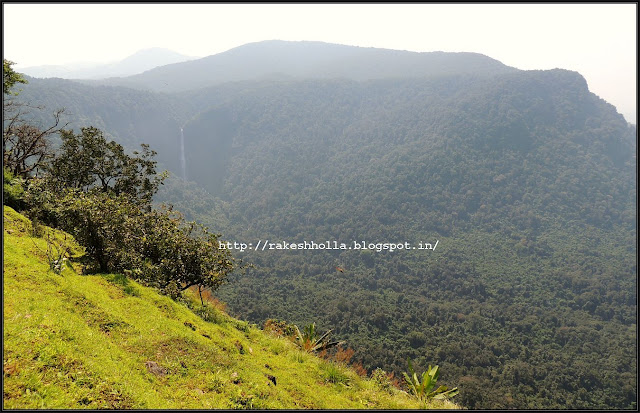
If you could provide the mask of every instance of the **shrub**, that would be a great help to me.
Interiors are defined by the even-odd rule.
[[[387,391],[392,390],[393,386],[390,375],[387,372],[380,368],[376,368],[371,375],[371,379],[378,384],[380,388]]]
[[[337,384],[341,383],[342,384],[348,384],[350,380],[348,376],[337,366],[330,362],[327,362],[323,367],[324,372],[323,373],[326,382]]]
[[[285,321],[272,319],[267,319],[264,324],[263,330],[271,333],[277,336],[282,337],[296,337],[296,331],[295,326],[289,324]]]
[[[23,185],[24,181],[20,178],[15,176],[5,167],[3,170],[3,205],[9,206],[18,211],[24,209],[24,199],[23,201],[24,189]]]

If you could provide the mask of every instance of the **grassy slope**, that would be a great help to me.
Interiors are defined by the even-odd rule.
[[[351,369],[299,351],[291,341],[271,335],[211,307],[196,309],[201,316],[197,315],[185,305],[117,275],[81,276],[67,266],[60,275],[49,269],[47,254],[47,238],[74,246],[71,236],[43,227],[42,237],[32,237],[33,229],[28,219],[4,206],[4,319],[3,332],[4,408],[138,408],[142,409],[183,408],[381,408],[420,408],[420,404],[410,396],[394,388],[384,389],[374,381],[361,378]],[[434,401],[429,408],[458,407],[451,403]],[[276,377],[276,386],[269,380],[267,374]],[[154,366],[161,371],[158,375],[151,372]]]

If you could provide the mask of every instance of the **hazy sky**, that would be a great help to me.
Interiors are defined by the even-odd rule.
[[[591,91],[616,106],[629,122],[636,122],[637,5],[633,3],[607,4],[343,4],[115,4],[29,4],[4,2],[3,7],[3,57],[16,62],[15,68],[49,64],[117,61],[145,48],[164,47],[186,55],[202,57],[222,52],[247,43],[265,40],[311,40],[342,44],[424,52],[437,51],[482,53],[518,69],[544,69],[561,68],[578,71],[586,78]]]

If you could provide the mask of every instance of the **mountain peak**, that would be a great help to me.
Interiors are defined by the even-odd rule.
[[[345,78],[359,81],[386,78],[416,78],[446,75],[465,74],[488,75],[517,71],[518,70],[489,57],[477,53],[419,52],[352,46],[314,41],[299,41],[267,40],[243,45],[218,54],[169,66],[159,67],[144,73],[122,79],[111,79],[109,84],[145,89],[160,90],[167,92],[197,89],[227,82],[261,79],[275,74],[292,78]]]

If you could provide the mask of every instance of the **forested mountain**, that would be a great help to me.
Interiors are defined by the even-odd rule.
[[[611,105],[591,93],[581,75],[567,70],[519,71],[482,56],[470,54],[428,54],[348,48],[311,43],[265,42],[246,46],[208,58],[163,68],[125,79],[140,88],[153,88],[171,68],[178,92],[172,94],[31,78],[21,97],[51,108],[66,106],[79,120],[96,125],[130,147],[143,141],[159,152],[159,159],[178,176],[165,185],[161,197],[233,243],[343,243],[347,249],[233,251],[255,268],[217,291],[233,314],[261,324],[267,319],[283,319],[299,325],[315,322],[348,343],[366,368],[405,372],[407,357],[423,365],[437,363],[461,390],[457,402],[469,408],[636,408],[637,393],[637,275],[636,132]],[[385,242],[412,248],[376,251]],[[201,77],[206,62],[211,62],[208,80]],[[374,244],[372,249],[356,249],[356,243]],[[313,60],[303,51],[313,49]]]
[[[634,382],[635,362],[636,274],[635,133],[612,107],[588,92],[584,79],[576,73],[559,70],[479,78],[460,76],[421,80],[317,81],[273,85],[223,101],[184,126],[187,175],[222,201],[185,202],[195,217],[222,231],[228,239],[255,244],[260,241],[300,243],[304,241],[357,243],[439,243],[436,251],[283,251],[245,252],[243,256],[257,264],[256,272],[222,289],[221,294],[237,314],[257,322],[273,317],[300,322],[312,319],[342,335],[355,349],[366,367],[402,370],[407,358],[438,362],[457,373],[463,404],[469,407],[538,408],[629,406],[635,399]]]
[[[310,78],[346,78],[360,80],[370,79],[424,76],[441,74],[474,73],[502,73],[516,70],[486,56],[475,53],[449,53],[439,52],[421,53],[384,49],[358,47],[306,41],[296,42],[272,40],[244,45],[222,53],[191,61],[163,66],[138,75],[117,79],[109,79],[100,83],[150,89],[163,92],[172,92],[196,89],[234,81],[265,79]]]

